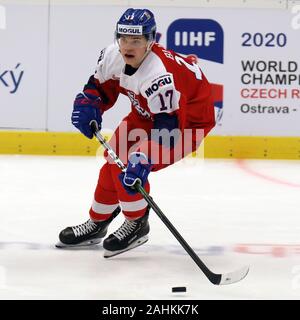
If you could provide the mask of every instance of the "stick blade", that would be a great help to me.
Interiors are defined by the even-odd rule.
[[[228,273],[226,274],[222,274],[220,283],[218,284],[221,285],[226,285],[238,282],[246,277],[249,271],[249,266],[246,266],[233,272]]]

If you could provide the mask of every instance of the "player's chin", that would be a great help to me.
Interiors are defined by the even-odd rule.
[[[133,58],[125,58],[125,60],[126,64],[131,65],[133,67],[135,67],[137,64],[137,59]]]

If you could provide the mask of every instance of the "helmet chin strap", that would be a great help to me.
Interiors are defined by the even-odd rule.
[[[154,41],[149,41],[149,43],[148,43],[146,51],[141,60],[141,62],[140,62],[138,67],[139,67],[150,52],[153,45],[154,45]]]

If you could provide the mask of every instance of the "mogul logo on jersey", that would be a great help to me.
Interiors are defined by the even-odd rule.
[[[138,35],[142,35],[142,26],[132,26],[122,25],[118,24],[118,33],[121,34]]]
[[[183,54],[196,54],[199,58],[216,62],[223,63],[224,49],[224,35],[223,30],[220,24],[214,20],[208,19],[178,19],[171,23],[167,31],[167,48]]]
[[[164,75],[160,77],[159,78],[154,80],[150,87],[146,89],[145,93],[148,98],[150,96],[161,87],[165,85],[173,83],[172,82],[172,80],[171,75]]]

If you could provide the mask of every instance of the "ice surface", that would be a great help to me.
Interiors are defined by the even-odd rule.
[[[152,210],[150,218],[150,239],[145,245],[110,259],[104,259],[102,246],[78,250],[55,249],[54,245],[58,239],[58,232],[67,226],[82,223],[88,219],[88,213],[102,160],[93,157],[0,156],[0,299],[187,299],[300,299],[300,178],[299,161],[282,161],[186,160],[150,176],[152,196],[162,210],[190,245],[211,270],[218,273],[229,272],[249,264],[250,271],[247,277],[239,283],[226,286],[213,286]],[[114,231],[123,221],[123,216],[119,215],[109,228],[109,232]],[[175,294],[170,289],[175,286],[187,286],[187,293]]]

